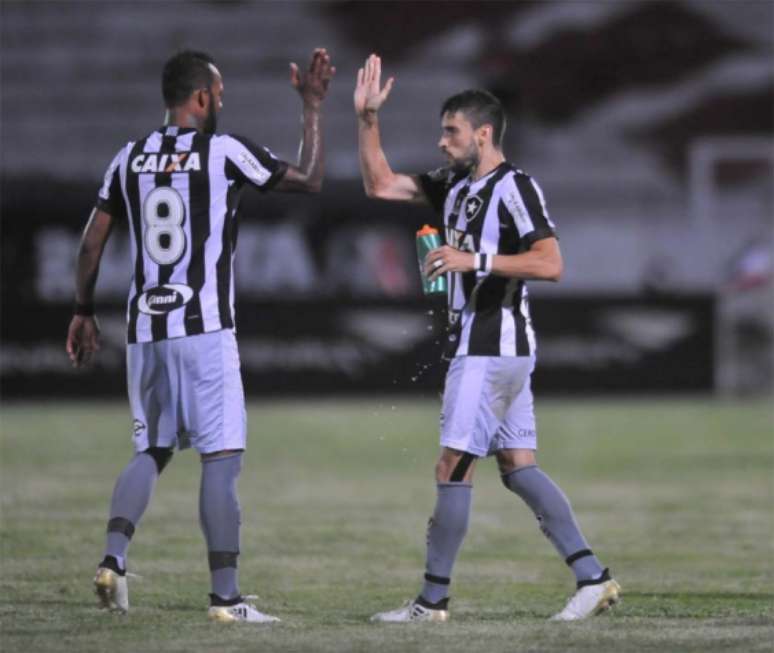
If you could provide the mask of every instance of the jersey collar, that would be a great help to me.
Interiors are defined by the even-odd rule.
[[[468,177],[470,191],[474,192],[478,190],[494,175],[503,169],[503,167],[508,165],[506,161],[503,161],[485,175],[476,180],[472,180],[472,172]]]
[[[164,136],[179,136],[188,133],[197,131],[196,128],[190,127],[181,127],[173,125],[162,125],[158,131]]]

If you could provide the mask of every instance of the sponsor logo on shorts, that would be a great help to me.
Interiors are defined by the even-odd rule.
[[[146,430],[146,426],[143,422],[138,419],[134,419],[133,423],[133,427],[134,437],[138,437]]]
[[[138,309],[145,314],[154,315],[160,315],[165,314],[182,307],[193,297],[193,290],[188,286],[181,284],[164,284],[164,285],[154,288],[148,290],[141,295],[138,300]]]

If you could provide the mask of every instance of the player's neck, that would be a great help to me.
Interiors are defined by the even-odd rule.
[[[173,126],[181,128],[193,128],[202,131],[203,125],[191,113],[184,111],[177,111],[174,109],[167,109],[166,114],[165,112],[164,126]]]
[[[505,160],[503,153],[498,150],[493,150],[483,155],[478,165],[473,170],[471,175],[472,181],[477,181],[491,172],[504,162]]]

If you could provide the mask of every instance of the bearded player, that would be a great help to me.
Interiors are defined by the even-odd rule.
[[[394,79],[381,86],[381,60],[372,54],[358,73],[354,100],[359,126],[359,154],[366,194],[386,200],[429,203],[441,216],[447,244],[428,253],[423,269],[430,282],[445,274],[447,278],[450,328],[444,356],[450,361],[445,383],[441,416],[441,451],[436,467],[437,499],[428,528],[424,582],[417,597],[398,609],[373,615],[373,622],[447,621],[448,617],[449,587],[454,562],[469,525],[474,467],[478,458],[495,455],[504,487],[522,499],[534,513],[541,528],[575,576],[577,591],[564,608],[551,619],[562,621],[583,619],[604,611],[618,600],[620,587],[595,556],[581,532],[566,496],[547,474],[538,467],[536,458],[537,438],[530,379],[535,364],[536,340],[530,317],[525,280],[559,281],[563,263],[553,224],[549,218],[541,190],[533,179],[506,161],[501,147],[506,119],[499,100],[486,91],[468,90],[447,99],[442,106],[440,147],[449,165],[431,173],[413,176],[393,172],[381,147],[377,113],[391,91]]]

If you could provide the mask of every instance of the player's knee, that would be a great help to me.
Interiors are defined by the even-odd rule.
[[[461,455],[450,456],[442,455],[436,466],[436,481],[440,483],[453,482],[463,482],[466,478],[471,467],[477,456],[467,452],[461,452]]]
[[[170,461],[173,454],[173,449],[160,447],[151,447],[142,452],[151,456],[156,464],[159,475]]]
[[[498,468],[501,476],[506,476],[519,469],[525,467],[535,466],[537,463],[534,451],[525,449],[505,449],[497,452],[496,457]]]
[[[241,459],[242,454],[244,453],[244,449],[228,449],[226,450],[222,450],[201,454],[201,461],[204,462],[228,458],[237,458]]]

